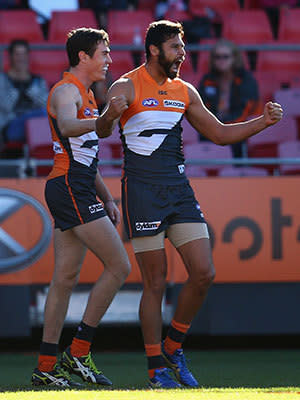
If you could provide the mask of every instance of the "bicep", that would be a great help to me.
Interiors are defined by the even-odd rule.
[[[53,95],[51,103],[51,108],[53,109],[56,116],[59,129],[62,130],[69,121],[77,119],[77,115],[78,107],[77,105],[79,100],[78,89],[69,85],[64,86],[66,87],[61,87],[57,88],[55,93]]]

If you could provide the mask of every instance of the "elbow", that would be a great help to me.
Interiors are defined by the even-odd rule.
[[[217,145],[223,146],[227,144],[227,142],[225,136],[222,131],[222,129],[217,129],[212,136],[212,141]]]

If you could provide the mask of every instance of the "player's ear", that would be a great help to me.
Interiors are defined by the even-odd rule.
[[[149,49],[151,56],[158,56],[160,51],[159,52],[159,48],[156,46],[152,44],[149,47]]]
[[[78,56],[80,61],[85,62],[86,62],[87,58],[89,57],[88,54],[83,51],[79,51]]]

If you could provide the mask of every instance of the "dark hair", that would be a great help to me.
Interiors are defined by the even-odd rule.
[[[100,30],[91,28],[79,28],[68,32],[68,38],[66,44],[66,48],[69,60],[70,66],[75,67],[80,62],[78,54],[82,50],[92,58],[96,50],[98,44],[103,41],[107,45],[109,45],[109,36],[104,30]]]
[[[182,38],[184,35],[183,26],[178,22],[174,22],[166,20],[156,21],[151,23],[148,28],[146,34],[145,43],[146,59],[149,60],[150,56],[150,45],[154,45],[161,49],[163,43],[169,39],[179,34]]]
[[[219,39],[215,44],[210,53],[210,58],[209,67],[210,71],[217,74],[218,72],[215,67],[215,56],[217,48],[222,47],[220,46],[228,47],[230,50],[232,54],[233,60],[233,67],[234,71],[238,71],[244,68],[244,63],[243,61],[241,52],[238,46],[234,43],[226,39]]]
[[[26,40],[22,39],[15,39],[11,41],[8,47],[8,52],[10,57],[14,51],[16,47],[20,46],[24,46],[29,53],[29,44]]]

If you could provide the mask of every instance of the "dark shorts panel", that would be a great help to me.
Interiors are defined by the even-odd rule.
[[[77,178],[69,178],[65,175],[47,181],[45,189],[45,198],[49,209],[55,224],[55,228],[59,228],[63,231],[82,224],[89,222],[107,215],[101,203],[97,200],[95,188],[93,186],[93,181],[89,182],[89,180]]]
[[[122,181],[122,203],[124,223],[129,238],[155,235],[162,231],[166,230],[168,226],[179,223],[194,222],[206,222],[197,200],[195,198],[193,190],[188,181],[180,185],[169,186],[163,185],[156,185],[141,182],[131,177],[125,177]]]

